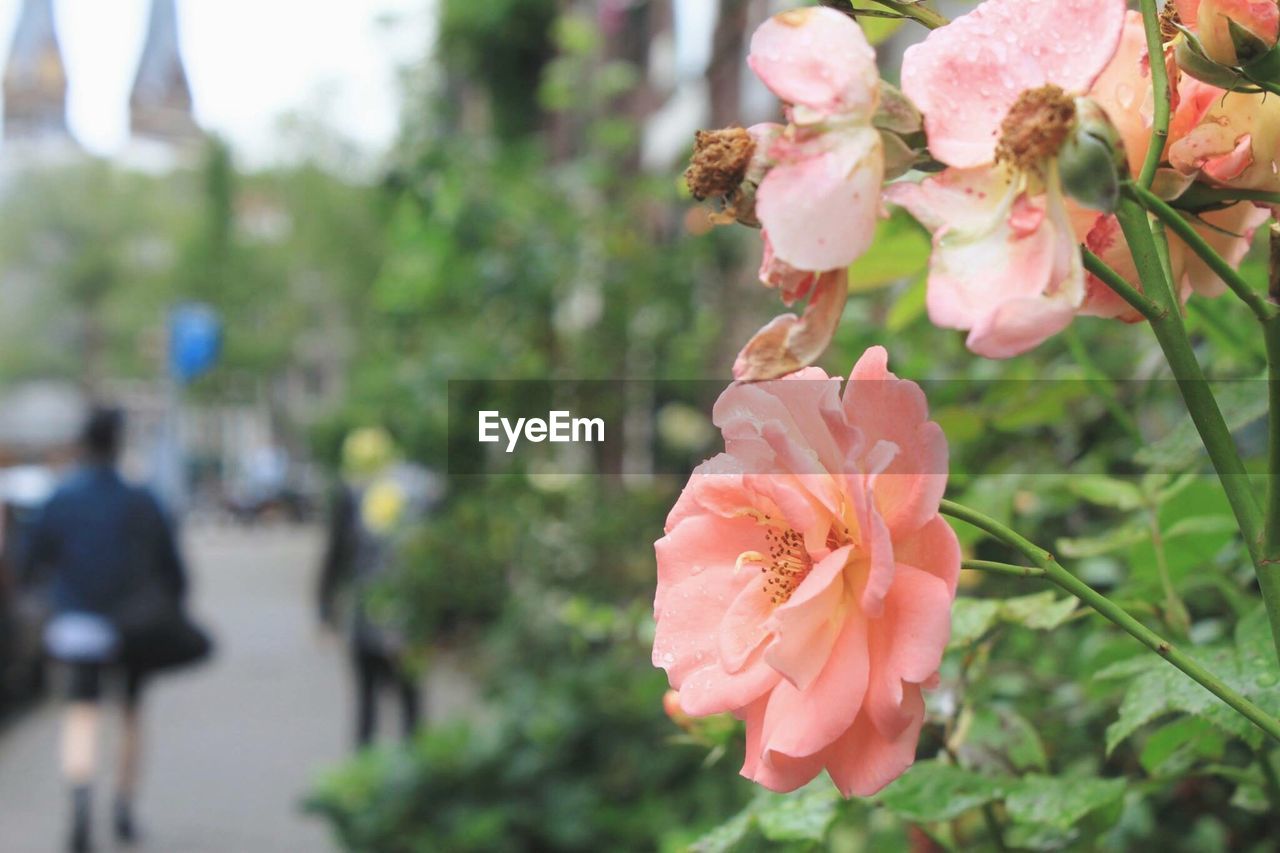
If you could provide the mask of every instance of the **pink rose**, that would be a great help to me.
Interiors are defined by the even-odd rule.
[[[756,194],[756,212],[778,258],[797,269],[823,271],[847,266],[867,249],[873,236],[884,172],[883,150],[879,134],[870,124],[879,99],[879,79],[874,53],[858,25],[844,14],[825,7],[809,7],[781,13],[761,24],[752,37],[748,63],[766,86],[788,105],[789,124],[769,142],[765,154],[769,167]]]
[[[715,404],[714,419],[725,437],[726,450],[697,467],[667,520],[664,536],[656,543],[658,575],[653,663],[666,671],[684,712],[695,717],[731,711],[746,722],[747,748],[742,774],[775,791],[795,790],[826,769],[844,796],[870,795],[898,776],[913,762],[924,712],[921,690],[933,683],[948,637],[960,557],[956,536],[937,512],[946,481],[947,445],[939,426],[930,420],[921,388],[888,372],[886,351],[876,346],[861,356],[842,395],[839,380],[814,367],[775,382],[731,385]]]
[[[902,205],[934,233],[926,299],[930,319],[939,326],[968,330],[967,346],[980,355],[1001,359],[1024,352],[1066,327],[1087,302],[1086,280],[1075,233],[1059,176],[1057,155],[1077,123],[1076,98],[1087,93],[1117,50],[1125,17],[1125,0],[1065,0],[1031,3],[1020,0],[987,0],[971,12],[934,31],[904,53],[902,89],[922,111],[930,152],[951,168],[918,184],[895,183],[885,192],[889,201]]]

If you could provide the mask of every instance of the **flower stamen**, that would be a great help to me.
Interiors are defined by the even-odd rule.
[[[761,571],[765,578],[764,592],[776,606],[785,603],[812,569],[812,561],[801,535],[789,527],[776,525],[764,535],[769,544],[768,562],[762,564]]]
[[[1040,175],[1045,162],[1057,155],[1074,127],[1076,120],[1076,108],[1073,98],[1057,85],[1049,84],[1039,88],[1024,91],[1009,110],[1000,128],[1000,135],[995,154],[996,161],[1005,163],[1018,170]]]

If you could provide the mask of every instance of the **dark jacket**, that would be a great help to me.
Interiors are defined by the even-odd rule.
[[[160,584],[179,602],[185,595],[187,584],[185,570],[169,523],[155,498],[145,489],[126,483],[114,468],[106,465],[89,465],[78,470],[59,487],[37,521],[26,557],[27,580],[48,578],[52,612],[88,612],[108,615],[145,585]]]

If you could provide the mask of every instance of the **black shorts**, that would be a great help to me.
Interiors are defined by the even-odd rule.
[[[72,702],[97,702],[101,700],[104,679],[119,682],[126,707],[132,708],[136,706],[140,699],[143,684],[143,675],[139,670],[105,664],[68,664],[67,689],[67,697]]]

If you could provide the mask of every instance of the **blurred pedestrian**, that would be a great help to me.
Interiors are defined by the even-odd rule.
[[[46,581],[52,615],[44,636],[48,653],[66,669],[68,698],[61,744],[62,769],[72,794],[69,848],[78,853],[91,848],[91,785],[95,773],[100,707],[105,682],[119,685],[123,705],[123,731],[115,793],[114,826],[116,837],[125,844],[136,840],[134,803],[138,788],[141,741],[141,701],[144,684],[151,672],[201,659],[211,651],[208,638],[186,618],[182,606],[187,590],[186,574],[170,524],[156,499],[146,490],[125,482],[116,467],[125,428],[120,410],[102,408],[91,413],[82,436],[83,462],[55,492],[36,523],[27,557],[27,578]]]
[[[334,497],[329,520],[328,543],[320,571],[319,613],[322,624],[336,630],[341,622],[339,601],[345,594],[349,602],[346,612],[355,683],[357,748],[370,744],[376,732],[378,697],[384,688],[392,688],[400,699],[402,735],[407,739],[417,729],[421,714],[421,693],[415,677],[406,665],[404,635],[386,614],[375,612],[369,601],[369,592],[397,568],[399,545],[414,522],[423,518],[439,495],[438,479],[421,467],[398,461],[394,442],[385,430],[373,426],[354,430],[343,443],[342,476]]]

